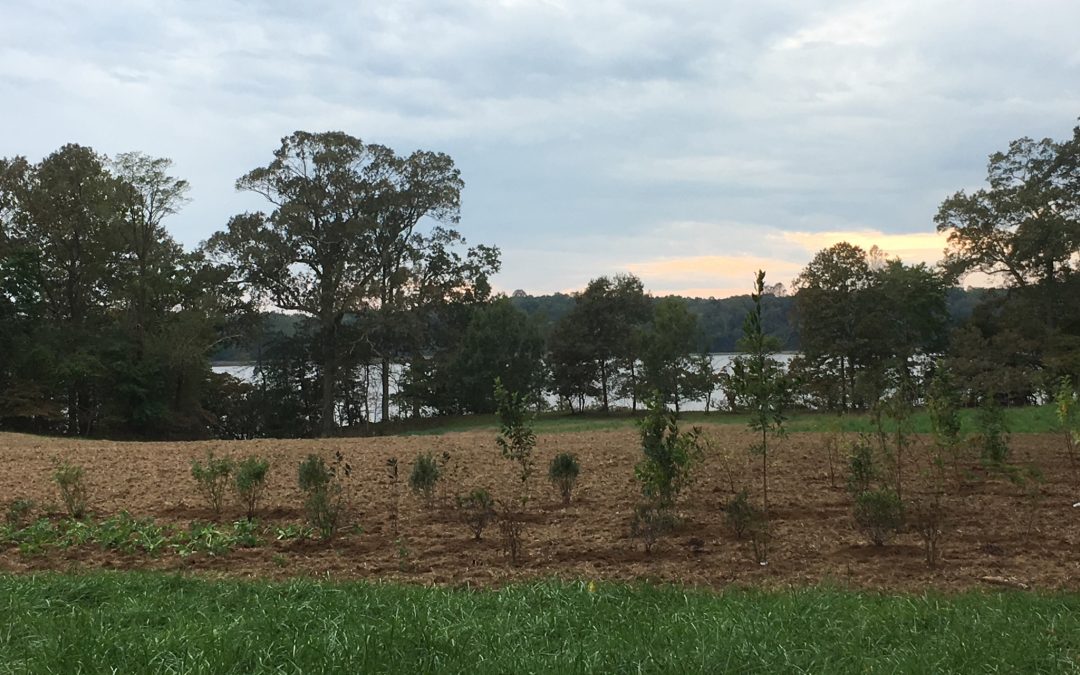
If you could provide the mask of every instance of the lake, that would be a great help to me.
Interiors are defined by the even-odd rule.
[[[227,374],[247,382],[255,382],[255,364],[250,364],[212,365],[213,372]],[[369,398],[374,422],[378,422],[381,394],[378,373],[378,366],[373,365],[368,368]],[[710,355],[714,370],[719,371],[729,367],[736,353],[715,353]],[[692,411],[706,410],[706,399],[680,402],[681,410]],[[391,378],[391,395],[397,391],[397,381],[401,373],[401,368],[396,366]],[[722,396],[714,390],[709,408],[714,409],[723,406]],[[777,359],[786,365],[796,355],[792,351],[775,354]],[[631,399],[614,399],[610,402],[613,407],[630,408]],[[557,397],[546,393],[545,398],[548,405],[554,407],[557,403]],[[592,401],[592,405],[598,405],[598,401]]]

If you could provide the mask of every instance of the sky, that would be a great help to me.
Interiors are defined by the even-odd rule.
[[[236,178],[269,161],[281,138],[296,130],[340,130],[405,154],[419,148],[450,153],[465,180],[459,229],[469,241],[500,247],[504,266],[492,283],[498,291],[573,292],[601,274],[635,273],[652,293],[723,297],[749,292],[755,269],[766,269],[768,283],[789,282],[819,249],[841,240],[880,248],[909,262],[936,262],[946,244],[932,222],[939,203],[954,191],[981,187],[988,156],[1019,136],[1066,138],[1080,115],[1080,3],[1074,0],[734,1],[476,0],[365,2],[241,0],[0,0],[0,156],[24,155],[35,161],[71,141],[110,155],[135,150],[174,160],[174,174],[191,181],[191,203],[165,223],[174,237],[192,249],[240,212],[268,208],[259,197],[234,190]]]

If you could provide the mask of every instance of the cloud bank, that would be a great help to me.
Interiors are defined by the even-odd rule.
[[[135,149],[175,159],[175,172],[193,182],[192,203],[167,224],[185,245],[194,247],[238,212],[263,206],[232,188],[236,177],[267,161],[281,137],[297,129],[338,129],[406,152],[419,147],[449,152],[466,180],[461,228],[470,241],[496,244],[504,251],[504,270],[494,282],[499,289],[540,292],[580,288],[598,274],[633,271],[654,291],[725,295],[749,287],[753,266],[765,267],[773,280],[786,281],[822,246],[841,236],[913,260],[934,260],[941,247],[931,219],[944,196],[982,182],[986,157],[1020,135],[1065,137],[1080,114],[1080,4],[1067,0],[910,2],[767,0],[757,3],[624,0],[582,3],[530,0],[374,3],[176,0],[58,0],[47,3],[8,3],[0,11],[0,122],[4,125],[0,154],[39,158],[67,142],[81,142],[109,154]]]

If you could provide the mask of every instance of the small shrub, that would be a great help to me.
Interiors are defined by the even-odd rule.
[[[399,571],[406,572],[412,571],[414,567],[412,560],[412,553],[403,539],[399,538],[395,540],[397,552],[398,567]]]
[[[712,457],[720,475],[732,495],[737,494],[747,482],[750,472],[749,462],[750,456],[744,448],[736,447],[724,442],[717,442],[712,436],[703,436],[702,439],[706,448],[706,452]]]
[[[441,476],[441,467],[431,452],[418,455],[412,466],[409,478],[409,485],[411,490],[422,497],[426,507],[430,509],[433,505],[436,488]]]
[[[129,553],[134,552],[136,548],[135,542],[139,528],[139,523],[127,510],[98,522],[89,535],[97,545],[106,550],[118,550]]]
[[[495,440],[503,457],[518,463],[522,491],[520,497],[523,504],[528,500],[529,482],[533,469],[532,453],[536,443],[536,437],[532,427],[532,418],[528,415],[526,399],[516,392],[508,392],[497,377],[495,381],[495,397],[497,404],[497,412],[500,422],[500,432]]]
[[[234,522],[231,536],[233,545],[242,548],[252,548],[260,546],[262,542],[260,535],[260,527],[252,520],[248,519]]]
[[[864,493],[870,490],[873,484],[878,479],[878,472],[874,458],[872,444],[864,437],[852,445],[849,461],[847,484],[848,491],[854,496]]]
[[[291,524],[281,527],[275,527],[273,531],[275,539],[279,541],[302,540],[308,539],[315,533],[309,526],[301,524]]]
[[[189,531],[181,533],[172,545],[180,556],[185,558],[197,553],[204,553],[210,556],[217,556],[227,554],[233,549],[235,539],[228,533],[219,529],[212,523],[202,523],[194,522],[191,526]]]
[[[34,508],[35,504],[32,500],[19,498],[12,501],[8,507],[5,516],[5,521],[9,529],[13,531],[24,528],[29,522],[29,517]]]
[[[675,414],[667,411],[661,396],[657,394],[650,401],[647,414],[639,424],[643,452],[645,456],[635,467],[635,475],[641,484],[643,494],[647,500],[663,507],[674,506],[680,492],[690,481],[692,469],[702,456],[702,446],[699,441],[700,429],[695,428],[688,432],[681,432]]]
[[[1080,482],[1080,458],[1078,458],[1078,444],[1080,444],[1080,398],[1069,377],[1065,376],[1060,379],[1054,399],[1055,410],[1059,428],[1065,442],[1066,455],[1070,464],[1074,485]]]
[[[207,501],[216,517],[220,516],[228,488],[233,467],[232,461],[228,457],[216,458],[212,450],[207,452],[205,465],[197,460],[193,461],[191,472],[200,492]]]
[[[306,492],[310,492],[324,489],[329,485],[333,475],[322,458],[314,454],[309,454],[305,460],[299,465],[299,472],[298,477],[300,488]]]
[[[49,549],[57,545],[60,535],[55,525],[49,519],[41,518],[16,533],[12,538],[17,542],[20,554],[24,556],[38,556],[45,555]]]
[[[322,458],[311,453],[299,466],[299,485],[306,494],[304,506],[308,521],[312,527],[320,533],[321,538],[325,541],[331,540],[338,530],[346,510],[343,487],[341,483],[341,475],[349,476],[352,468],[345,462],[341,452],[336,452],[333,466],[327,466]]]
[[[943,501],[941,495],[934,495],[929,498],[915,501],[909,510],[911,524],[923,541],[925,558],[929,568],[936,568],[941,560],[941,542],[944,535],[945,513]]]
[[[754,515],[750,522],[749,531],[755,561],[760,565],[766,565],[768,560],[772,534],[770,523],[764,512],[754,507]]]
[[[70,464],[65,462],[57,467],[54,473],[54,479],[58,486],[62,500],[71,518],[80,519],[85,516],[88,504],[88,491],[84,481],[84,471],[82,466]]]
[[[571,453],[559,453],[551,462],[549,466],[549,479],[558,489],[562,497],[563,504],[570,504],[572,491],[580,472],[580,466],[576,455]]]
[[[978,433],[976,440],[981,451],[981,455],[984,463],[994,466],[1001,466],[1007,461],[1009,454],[1009,436],[1003,410],[992,396],[986,396],[976,418]]]
[[[525,520],[523,512],[512,503],[500,502],[500,508],[497,514],[499,529],[501,535],[504,554],[509,558],[512,565],[517,566],[523,561],[525,552],[524,541]]]
[[[742,490],[725,505],[724,509],[727,522],[737,539],[741,539],[750,532],[756,520],[762,518],[761,511],[750,503],[746,490]]]
[[[269,468],[269,461],[255,456],[243,458],[235,467],[234,486],[239,500],[246,510],[247,521],[253,521],[258,502],[265,489],[265,483]]]
[[[464,521],[472,532],[474,540],[481,540],[483,531],[495,516],[494,502],[489,493],[483,489],[476,489],[463,497],[459,495],[456,499],[457,505]]]
[[[855,496],[854,513],[855,521],[863,532],[878,546],[884,545],[892,535],[902,527],[904,518],[903,503],[892,489],[882,488],[861,493]]]
[[[634,510],[634,515],[631,525],[631,536],[641,539],[646,553],[651,553],[653,547],[659,538],[673,530],[676,524],[676,520],[669,507],[655,501],[639,503]]]

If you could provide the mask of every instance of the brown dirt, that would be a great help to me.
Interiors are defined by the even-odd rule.
[[[749,542],[735,539],[719,506],[731,496],[718,447],[730,449],[740,458],[753,438],[741,428],[705,427],[715,444],[680,501],[681,526],[645,555],[641,542],[629,536],[632,509],[640,493],[632,471],[641,454],[636,431],[626,430],[540,435],[526,537],[527,561],[513,568],[503,555],[494,524],[477,543],[451,507],[454,494],[485,486],[497,497],[508,497],[514,486],[513,465],[499,456],[492,433],[467,432],[425,437],[231,442],[129,443],[57,439],[0,433],[0,505],[14,498],[30,498],[58,516],[60,499],[51,478],[55,461],[67,461],[85,466],[94,516],[102,517],[123,511],[183,525],[212,517],[195,489],[189,466],[209,450],[236,457],[257,453],[272,460],[268,494],[259,512],[263,522],[299,522],[302,495],[296,485],[297,464],[310,452],[331,459],[339,449],[354,469],[346,484],[352,506],[351,519],[363,528],[328,545],[313,541],[278,542],[217,557],[198,555],[183,559],[171,553],[155,558],[85,548],[37,557],[22,556],[14,546],[0,547],[0,570],[15,572],[96,568],[159,569],[231,576],[393,579],[435,584],[492,585],[515,579],[540,577],[668,581],[716,588],[734,583],[775,587],[823,583],[895,590],[984,588],[984,577],[1014,580],[1039,589],[1080,589],[1080,509],[1071,506],[1080,499],[1058,438],[1047,435],[1013,436],[1013,460],[1038,464],[1046,480],[1035,493],[970,464],[978,479],[948,498],[943,565],[932,571],[924,562],[921,541],[915,533],[902,533],[885,547],[873,547],[853,526],[850,501],[843,487],[831,487],[822,434],[795,434],[776,443],[770,464],[770,497],[775,536],[768,566],[757,565]],[[406,488],[407,471],[418,451],[450,452],[450,474],[440,489],[437,507],[429,511]],[[577,452],[583,468],[571,505],[564,507],[546,477],[546,465],[556,452]],[[401,464],[400,539],[393,534],[386,461],[395,456]],[[921,462],[906,466],[906,491],[916,492]],[[222,520],[241,519],[241,508],[232,503]],[[759,476],[749,476],[755,498]],[[917,446],[907,454],[915,459],[923,453]]]

